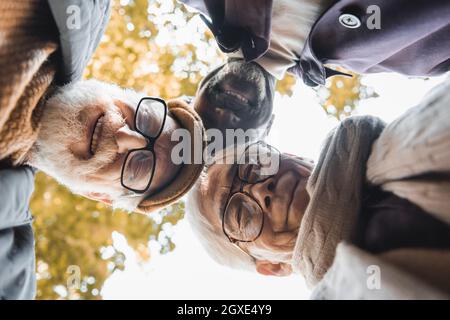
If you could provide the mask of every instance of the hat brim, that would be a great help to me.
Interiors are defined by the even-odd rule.
[[[190,164],[183,164],[176,178],[166,187],[155,194],[150,195],[141,201],[136,211],[142,213],[149,213],[163,208],[175,202],[184,196],[193,186],[201,174],[204,167],[203,156],[200,164],[196,164],[194,160],[196,148],[200,147],[196,144],[201,143],[202,156],[207,144],[206,134],[200,116],[187,103],[180,99],[168,100],[168,109],[170,114],[178,121],[182,128],[188,130],[191,136],[191,159]]]

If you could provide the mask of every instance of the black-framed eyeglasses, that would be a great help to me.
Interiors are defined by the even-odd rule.
[[[134,116],[134,130],[139,133],[147,139],[147,145],[143,148],[129,150],[123,162],[121,173],[121,183],[123,187],[136,193],[144,193],[151,185],[155,170],[156,164],[156,156],[154,150],[154,146],[156,141],[162,133],[168,112],[166,102],[162,99],[154,97],[145,97],[140,100]]]
[[[264,225],[264,212],[262,207],[258,200],[248,193],[243,191],[245,184],[255,184],[264,182],[274,176],[278,172],[281,155],[277,149],[263,142],[258,142],[248,146],[240,158],[233,184],[233,186],[238,178],[240,185],[238,191],[233,193],[231,188],[222,218],[222,228],[224,233],[230,241],[235,244],[239,242],[253,242],[261,235]]]

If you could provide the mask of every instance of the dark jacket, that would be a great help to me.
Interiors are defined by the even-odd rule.
[[[438,75],[450,70],[450,0],[338,0],[329,8],[322,15],[314,24],[302,51],[298,55],[297,64],[290,71],[303,79],[306,84],[313,86],[324,83],[327,77],[336,74],[333,70],[326,68],[325,64],[339,65],[349,70],[359,73],[395,72],[411,76],[431,76]],[[221,50],[229,53],[241,48],[245,59],[250,62],[263,55],[269,47],[270,39],[272,0],[254,0],[250,1],[230,0],[181,0],[182,2],[197,9],[210,18],[203,18],[214,34]],[[380,29],[371,29],[374,15],[373,5],[378,6],[380,14]]]
[[[28,207],[34,184],[34,170],[28,167],[10,168],[1,167],[0,162],[0,299],[34,299],[36,291],[35,262],[34,239],[32,227],[32,217]],[[61,64],[57,74],[57,84],[64,84],[81,78],[82,73],[100,40],[109,18],[110,0],[48,0],[54,18],[59,32]],[[68,15],[74,14],[79,8],[80,28],[69,28],[66,23]]]
[[[389,192],[383,191],[379,188],[375,187],[370,187],[366,192],[366,196],[363,202],[357,235],[354,244],[367,251],[373,253],[380,253],[402,248],[413,248],[450,249],[450,226],[418,206],[404,198],[401,198]]]

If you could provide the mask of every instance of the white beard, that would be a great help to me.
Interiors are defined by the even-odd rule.
[[[113,162],[117,155],[117,145],[113,134],[125,123],[122,116],[113,105],[113,101],[117,99],[136,107],[143,95],[130,90],[122,89],[114,85],[104,83],[94,80],[75,82],[63,87],[46,102],[40,124],[41,125],[38,138],[28,156],[29,164],[43,171],[76,193],[85,194],[90,192],[103,193],[110,195],[114,202],[114,207],[120,207],[130,210],[134,210],[141,200],[137,197],[122,199],[126,190],[120,187],[120,179],[113,185],[96,184],[89,176],[105,166]],[[87,160],[80,160],[70,151],[69,145],[77,141],[81,140],[86,130],[86,125],[82,124],[78,118],[79,112],[88,106],[102,105],[105,110],[102,140],[93,157]]]

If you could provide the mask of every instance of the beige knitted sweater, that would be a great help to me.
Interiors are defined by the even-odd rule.
[[[326,141],[318,163],[313,172],[307,186],[311,200],[301,224],[293,258],[294,269],[303,274],[309,285],[313,286],[319,282],[332,265],[338,244],[346,240],[351,242],[355,232],[356,222],[361,209],[362,187],[364,183],[380,186],[384,190],[407,199],[442,221],[450,224],[450,80],[428,95],[422,103],[386,127],[379,119],[372,117],[354,117],[342,122],[338,128],[330,134]],[[437,283],[443,283],[436,276],[450,280],[450,262],[447,266],[448,273],[443,275],[417,266],[410,261],[421,260],[422,252],[412,250],[408,254],[400,253],[397,258],[388,258],[413,273],[419,271],[435,278]],[[430,254],[450,260],[450,251]],[[407,262],[401,263],[405,256],[409,257]],[[429,259],[429,267],[436,263]]]
[[[22,163],[25,155],[35,141],[39,127],[39,121],[41,106],[39,102],[50,85],[54,77],[55,71],[55,64],[51,56],[57,50],[57,29],[46,0],[1,0],[0,5],[0,145],[0,160],[3,164],[16,165]]]

